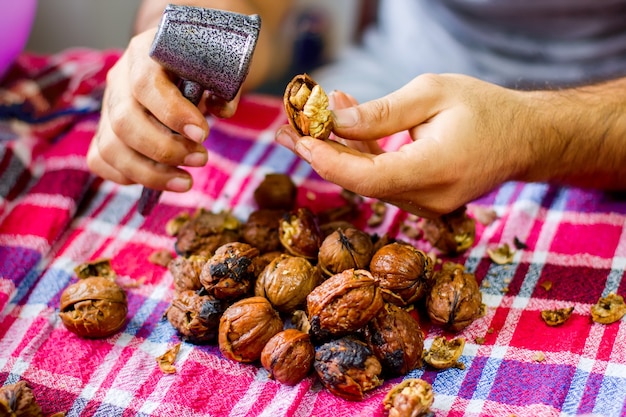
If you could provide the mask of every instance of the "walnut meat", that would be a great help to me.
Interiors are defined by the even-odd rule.
[[[389,417],[423,417],[429,415],[431,406],[434,402],[434,396],[431,385],[422,379],[408,378],[396,385],[388,392],[383,401],[383,405],[389,413]]]
[[[261,365],[269,372],[271,377],[280,382],[289,385],[295,385],[307,376],[311,371],[315,355],[315,350],[308,334],[295,329],[285,329],[272,337],[266,344],[261,353]]]
[[[113,279],[102,277],[92,277],[82,279],[66,288],[61,295],[59,316],[67,329],[81,337],[90,338],[102,338],[110,336],[120,330],[125,324],[128,310],[126,293]]]
[[[329,103],[328,98],[322,87],[315,82],[311,77],[306,74],[302,74],[294,77],[287,86],[284,95],[284,104],[289,123],[300,135],[309,136],[320,139],[328,139],[333,128],[332,112],[328,109]]]
[[[350,337],[345,337],[322,344],[317,350],[314,363],[314,368],[322,384],[332,393],[342,398],[353,401],[359,401],[363,399],[365,393],[381,385],[382,381],[379,377],[382,371],[382,365],[364,342]]]
[[[456,254],[464,252],[472,246],[474,242],[476,233],[475,226],[475,220],[467,215],[466,206],[462,207],[450,213],[435,219],[424,219],[422,226],[425,238],[430,242],[432,246],[438,249],[445,254]]]
[[[39,417],[43,416],[42,411],[26,381],[22,380],[14,384],[10,384],[0,387],[0,415],[11,417]]]
[[[384,372],[394,376],[404,375],[421,365],[424,341],[424,335],[417,321],[405,310],[391,303],[387,303],[379,312],[364,328],[365,339],[373,352],[383,365]]]
[[[249,363],[260,359],[262,351],[266,344],[274,335],[283,330],[283,323],[278,313],[265,298],[254,296],[237,301],[225,310],[220,320],[218,339],[219,349],[226,358],[240,362]]]
[[[375,316],[384,304],[380,288],[370,273],[366,270],[357,270],[352,269],[344,271],[329,278],[314,289],[307,297],[307,311],[311,327],[310,331],[314,338],[322,339],[332,336],[343,335],[360,329]]]
[[[267,298],[274,307],[279,311],[285,313],[291,313],[299,307],[304,306],[308,295],[318,284],[320,280],[320,275],[317,268],[312,265],[306,258],[299,257],[282,254],[276,258],[262,271],[257,280],[255,286],[255,295]]]
[[[186,290],[185,291],[177,292],[166,312],[167,319],[178,332],[183,340],[197,344],[212,342],[216,340],[219,326],[219,321],[226,305],[221,301],[209,295],[201,295],[194,291]]]
[[[626,304],[624,301],[623,297],[614,293],[610,293],[605,297],[600,298],[596,304],[591,307],[591,315],[593,321],[603,324],[610,324],[619,320],[626,314]]]
[[[242,227],[242,237],[243,241],[257,248],[262,253],[266,253],[282,249],[278,233],[279,223],[284,214],[284,210],[277,210],[261,209],[252,212]]]
[[[191,290],[195,291],[201,289],[202,285],[199,278],[203,268],[209,259],[205,256],[196,255],[192,255],[188,258],[179,256],[175,258],[168,263],[168,268],[173,278],[175,290],[179,292],[187,290]]]
[[[289,253],[295,256],[300,256],[313,260],[317,259],[320,246],[323,240],[323,236],[316,216],[309,208],[300,208],[284,215],[279,224],[279,238],[282,245]]]
[[[318,258],[319,265],[323,272],[330,276],[348,269],[367,269],[373,254],[373,243],[371,237],[363,231],[351,227],[346,229],[338,228],[324,239],[319,249]]]
[[[251,292],[256,276],[257,269],[254,259],[259,256],[259,250],[245,243],[239,242],[233,242],[220,246],[203,267],[202,271],[199,278],[202,285],[210,295],[212,295],[219,299],[228,300],[233,300],[249,294]]]
[[[425,297],[433,281],[433,263],[430,257],[420,250],[409,244],[397,242],[393,242],[383,246],[375,252],[371,260],[369,269],[381,288],[385,300],[400,306],[407,306]]]
[[[175,247],[176,253],[182,256],[189,256],[193,254],[209,256],[213,255],[216,249],[226,243],[238,241],[240,237],[240,229],[241,225],[238,219],[228,212],[214,213],[201,208],[194,213],[190,220],[181,225],[176,234],[177,239],[175,243]]]
[[[255,201],[259,209],[263,209],[289,211],[295,207],[297,195],[297,188],[295,184],[288,175],[280,173],[271,173],[266,175],[262,182],[256,188],[253,195]]]
[[[459,331],[465,328],[481,315],[483,310],[482,301],[482,296],[474,275],[465,271],[462,265],[448,263],[440,271],[436,273],[435,282],[427,298],[426,305],[428,315],[433,323],[453,331]]]

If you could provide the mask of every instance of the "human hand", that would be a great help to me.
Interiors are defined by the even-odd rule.
[[[87,154],[87,163],[90,170],[103,178],[122,184],[139,183],[152,189],[185,192],[191,187],[191,175],[179,166],[196,167],[205,165],[208,159],[207,151],[202,143],[208,135],[209,127],[203,112],[209,112],[221,117],[229,117],[234,113],[240,96],[228,103],[206,93],[197,107],[184,97],[175,83],[177,79],[148,56],[155,33],[154,28],[134,37],[119,60],[108,73],[99,126]]]
[[[275,140],[306,160],[321,177],[358,194],[383,200],[422,217],[434,217],[450,212],[520,174],[526,167],[530,158],[530,147],[521,132],[526,128],[525,121],[529,106],[525,103],[523,93],[507,89],[466,76],[429,74],[419,76],[399,90],[385,97],[355,106],[345,97],[335,94],[335,135],[348,140],[347,146],[332,140],[323,141],[309,137],[301,137],[289,126],[280,127]],[[412,142],[394,151],[386,152],[377,145],[375,140],[408,129]]]

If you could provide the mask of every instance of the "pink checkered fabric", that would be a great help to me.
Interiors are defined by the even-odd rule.
[[[331,395],[312,376],[292,388],[273,381],[258,364],[244,365],[225,359],[215,346],[197,346],[183,342],[174,374],[164,375],[154,359],[180,340],[163,315],[173,294],[172,277],[166,269],[149,263],[148,256],[157,249],[173,250],[174,239],[165,233],[164,224],[175,215],[201,207],[216,211],[229,209],[242,220],[254,209],[253,191],[269,172],[287,172],[299,186],[299,205],[321,210],[343,204],[337,187],[320,179],[308,165],[273,143],[274,131],[286,121],[279,98],[253,95],[244,98],[235,117],[228,120],[211,119],[211,133],[207,143],[211,159],[206,167],[193,170],[194,190],[183,195],[164,193],[160,204],[147,219],[136,212],[140,186],[124,187],[92,178],[83,159],[96,127],[105,72],[120,54],[115,51],[76,50],[53,56],[24,55],[0,88],[0,382],[7,384],[27,380],[46,416],[64,410],[68,416],[301,416],[385,416],[381,401],[389,388],[401,379],[389,380],[360,402],[349,402]],[[435,393],[434,416],[571,416],[589,414],[608,417],[626,416],[626,320],[605,326],[590,321],[589,307],[609,291],[626,296],[626,200],[623,195],[537,184],[508,183],[469,205],[470,215],[481,209],[494,209],[500,217],[487,227],[479,223],[476,244],[459,259],[480,281],[487,313],[458,335],[468,338],[461,360],[466,369],[434,370],[420,367],[409,375],[430,381]],[[65,330],[58,316],[60,293],[76,279],[72,270],[77,264],[101,257],[109,258],[129,296],[129,320],[122,332],[103,340],[84,340]],[[373,230],[362,223],[364,229],[405,239],[429,251],[427,243],[404,236],[400,226],[407,215],[391,206],[382,225]],[[517,238],[529,247],[517,251],[512,264],[500,266],[490,262],[486,250]],[[575,306],[572,318],[560,327],[547,327],[540,318],[541,309]],[[427,348],[442,331],[422,319]],[[403,133],[385,139],[385,147],[396,148],[408,139]],[[549,292],[541,284],[552,281]],[[536,362],[539,352],[546,358]]]

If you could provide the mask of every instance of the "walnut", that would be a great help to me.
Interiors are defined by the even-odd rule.
[[[305,305],[306,298],[313,289],[317,286],[320,281],[320,275],[318,269],[315,267],[305,258],[282,254],[274,259],[262,272],[257,279],[255,286],[255,295],[267,298],[273,306],[280,312],[289,313]]]
[[[297,188],[295,184],[288,175],[280,173],[271,173],[266,175],[263,181],[255,189],[253,197],[259,209],[263,209],[289,211],[295,207],[297,194]]]
[[[369,269],[381,288],[385,300],[400,306],[407,306],[425,297],[433,279],[433,262],[424,252],[409,244],[397,242],[393,242],[383,246],[375,252],[371,260]]]
[[[249,294],[253,288],[253,284],[256,278],[257,267],[253,260],[260,254],[257,249],[245,243],[239,242],[234,242],[221,245],[203,267],[202,271],[199,278],[201,283],[208,293],[219,299],[229,300],[233,300]]]
[[[209,295],[201,295],[196,292],[189,290],[177,292],[166,312],[167,319],[178,332],[183,340],[196,344],[207,343],[216,341],[220,318],[226,307],[223,301],[218,300],[214,297]]]
[[[572,307],[556,309],[552,310],[545,310],[541,311],[541,316],[545,323],[550,326],[557,326],[563,323],[568,320],[572,313],[574,309],[573,305]]]
[[[424,340],[424,335],[417,321],[405,310],[391,303],[385,303],[384,307],[378,313],[364,328],[365,341],[382,364],[385,372],[393,376],[404,375],[421,365]]]
[[[128,308],[126,293],[112,278],[98,277],[89,277],[68,286],[61,295],[59,316],[67,329],[81,337],[90,338],[102,338],[110,336],[120,330],[125,325]]]
[[[168,221],[165,226],[165,232],[170,236],[176,236],[182,227],[184,225],[191,220],[191,215],[187,212],[182,212],[173,218]]]
[[[285,329],[272,337],[267,343],[263,349],[261,355],[261,365],[269,372],[271,377],[280,382],[289,385],[295,385],[307,376],[311,371],[315,355],[315,350],[308,334],[295,329]]]
[[[300,135],[309,136],[320,139],[328,139],[333,128],[332,112],[328,109],[329,103],[328,98],[322,87],[315,82],[311,77],[306,74],[302,74],[294,77],[288,84],[284,93],[284,104],[289,123]]]
[[[249,363],[260,359],[262,351],[268,341],[277,333],[283,330],[283,323],[277,311],[273,309],[268,300],[262,297],[254,296],[237,301],[225,310],[220,320],[218,340],[219,349],[226,358],[240,362]]]
[[[176,235],[175,249],[177,254],[188,257],[193,254],[208,256],[212,256],[217,248],[226,243],[238,241],[240,237],[240,229],[241,225],[238,219],[228,212],[214,213],[201,208],[196,211],[189,221],[186,222],[181,226]]]
[[[434,401],[434,394],[432,390],[432,386],[427,382],[421,379],[413,378],[407,378],[395,386],[388,392],[383,401],[383,405],[389,413],[389,417],[423,417],[429,415],[431,407]]]
[[[360,270],[348,269],[329,278],[314,289],[307,297],[307,311],[311,327],[311,333],[315,338],[322,339],[332,335],[336,336],[350,333],[360,329],[375,316],[384,304],[380,289],[371,274],[366,270]]]
[[[427,312],[432,322],[452,331],[459,331],[466,327],[483,313],[482,295],[477,284],[474,274],[466,272],[462,265],[447,263],[435,275],[435,282],[427,298],[426,303]]]
[[[612,293],[610,293],[605,297],[600,298],[596,304],[591,307],[591,315],[593,321],[603,324],[610,324],[619,320],[626,314],[626,305],[622,296]]]
[[[425,238],[430,242],[432,246],[438,249],[445,254],[456,254],[464,252],[473,245],[475,238],[475,220],[467,215],[466,210],[467,206],[462,207],[450,213],[435,219],[424,219],[422,226]]]
[[[201,289],[202,285],[199,278],[202,270],[208,259],[206,256],[196,255],[192,255],[189,257],[176,257],[168,264],[168,268],[173,278],[174,286],[176,291],[181,292],[187,290],[191,290],[195,291]]]
[[[351,337],[344,337],[339,339],[330,341],[320,346],[316,352],[314,364],[314,368],[322,384],[332,393],[342,398],[353,401],[361,401],[364,397],[364,393],[381,385],[383,381],[379,378],[383,367],[365,343]]]
[[[22,380],[14,384],[10,384],[0,387],[0,415],[11,417],[39,417],[43,416],[42,411],[26,381]]]
[[[323,236],[316,216],[309,208],[300,208],[284,215],[279,224],[279,238],[282,245],[289,253],[295,256],[301,256],[313,260],[317,259],[319,249],[323,240]]]
[[[242,238],[243,242],[247,243],[257,248],[262,253],[277,251],[282,249],[278,233],[279,223],[285,213],[283,210],[278,210],[260,209],[250,213],[248,219],[242,226]]]
[[[174,257],[169,250],[164,249],[162,250],[158,250],[151,253],[148,258],[148,260],[151,264],[167,267],[169,263]]]
[[[463,351],[465,343],[465,338],[456,338],[449,340],[442,336],[436,336],[433,341],[430,349],[424,355],[424,361],[434,368],[439,369],[445,369],[453,367],[464,369],[464,364],[458,361]]]
[[[363,231],[352,227],[346,229],[338,228],[324,239],[319,249],[318,258],[319,265],[323,272],[330,276],[348,269],[367,269],[373,254],[373,243],[369,235]]]

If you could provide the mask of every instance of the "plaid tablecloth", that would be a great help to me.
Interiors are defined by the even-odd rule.
[[[204,169],[194,169],[194,190],[183,195],[164,193],[159,206],[145,219],[136,212],[140,186],[120,186],[93,178],[83,159],[98,121],[98,109],[106,71],[119,55],[118,51],[71,50],[54,56],[24,55],[0,88],[0,382],[6,384],[27,380],[46,416],[63,410],[69,416],[385,416],[381,400],[398,377],[369,393],[363,402],[349,402],[331,395],[312,376],[292,388],[271,380],[261,366],[241,364],[225,359],[216,347],[183,343],[172,374],[163,374],[155,359],[180,340],[171,325],[162,318],[173,293],[172,277],[166,268],[149,263],[148,256],[156,250],[173,250],[174,239],[165,233],[164,224],[177,214],[203,207],[213,211],[229,209],[242,220],[255,208],[252,193],[268,172],[288,173],[299,187],[298,204],[321,210],[342,204],[338,187],[319,179],[310,167],[273,142],[274,131],[286,121],[279,98],[257,95],[246,96],[232,120],[210,120],[209,163]],[[590,306],[610,291],[626,296],[626,197],[620,195],[537,184],[509,183],[469,205],[469,214],[493,209],[499,216],[492,224],[478,224],[475,245],[458,259],[480,282],[487,313],[458,335],[468,338],[461,360],[466,368],[437,371],[424,367],[409,373],[431,383],[436,397],[432,410],[435,416],[572,416],[577,415],[626,416],[626,319],[610,325],[593,323],[589,314]],[[109,257],[129,298],[129,320],[122,332],[104,340],[84,340],[65,329],[58,316],[60,293],[76,279],[72,269],[81,262]],[[428,251],[428,244],[405,236],[401,225],[407,215],[390,206],[383,223],[375,229],[362,224],[364,229],[404,239]],[[528,246],[516,252],[512,264],[496,265],[488,258],[486,250],[517,239]],[[540,310],[574,306],[574,313],[563,326],[549,328],[540,317]],[[386,146],[394,148],[408,140],[403,133],[386,139]],[[426,348],[442,330],[425,325]]]

